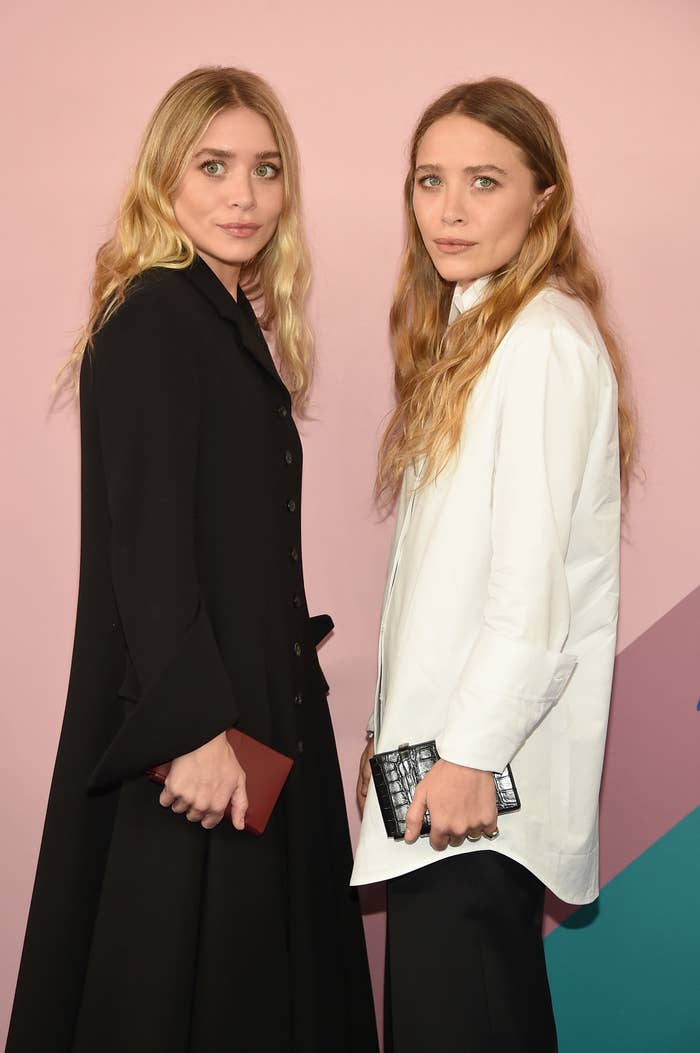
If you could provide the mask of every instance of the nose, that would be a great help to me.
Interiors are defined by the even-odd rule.
[[[442,218],[444,223],[451,225],[465,224],[467,220],[466,210],[458,187],[451,187],[447,186],[443,199],[443,213]]]
[[[237,208],[243,211],[249,211],[256,207],[254,188],[251,175],[248,172],[240,171],[232,174],[227,190],[227,203],[229,208]]]

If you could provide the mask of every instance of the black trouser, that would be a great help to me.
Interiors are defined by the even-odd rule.
[[[544,886],[525,867],[494,851],[477,851],[445,858],[387,883],[387,951],[385,987],[385,1053],[493,1053],[494,1043],[501,1040],[507,1053],[556,1053],[557,1042],[542,941]]]

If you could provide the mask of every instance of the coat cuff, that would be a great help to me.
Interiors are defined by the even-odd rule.
[[[326,614],[311,616],[309,619],[312,639],[315,647],[319,646],[331,632],[334,628],[334,623],[330,615]]]
[[[143,774],[147,768],[166,762],[190,752],[204,744],[236,723],[238,716],[231,683],[225,668],[205,609],[201,605],[199,611],[175,655],[158,679],[146,692],[122,725],[98,764],[90,780],[89,789],[96,790],[107,788],[127,778]]]
[[[436,741],[439,755],[448,761],[473,768],[497,772],[502,771],[561,696],[576,666],[576,657],[542,648],[524,639],[505,636],[484,625],[479,635],[449,705],[446,726]]]

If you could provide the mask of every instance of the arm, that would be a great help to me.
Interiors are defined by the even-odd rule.
[[[509,349],[509,360],[503,363],[501,423],[497,444],[492,501],[491,528],[492,554],[486,603],[481,631],[466,662],[450,704],[446,726],[438,740],[440,755],[453,762],[490,771],[501,771],[560,697],[577,661],[564,652],[571,620],[565,563],[573,515],[586,464],[590,440],[595,426],[598,397],[598,358],[566,325],[533,337],[527,333]]]
[[[194,340],[164,293],[152,285],[135,291],[97,337],[94,355],[83,367],[92,369],[111,524],[111,556],[113,585],[126,645],[141,688],[141,699],[102,757],[93,776],[92,785],[100,788],[141,772],[150,765],[177,758],[204,745],[237,721],[237,707],[198,586],[194,547],[194,494],[200,408],[198,378],[193,350]]]
[[[364,814],[364,808],[371,778],[372,776],[371,771],[370,760],[374,755],[375,751],[374,744],[374,733],[372,729],[368,729],[368,736],[366,744],[360,760],[358,778],[356,788],[356,800],[360,816]]]
[[[436,848],[459,842],[467,831],[477,833],[494,828],[496,816],[491,772],[503,769],[561,696],[577,660],[564,652],[571,622],[565,563],[572,518],[585,469],[591,435],[595,426],[598,395],[598,358],[566,324],[547,332],[513,334],[507,360],[501,363],[502,402],[493,481],[491,526],[492,558],[482,627],[449,704],[447,722],[436,743],[442,759],[422,783],[421,797],[411,817],[410,839],[427,803],[438,828],[431,840]]]

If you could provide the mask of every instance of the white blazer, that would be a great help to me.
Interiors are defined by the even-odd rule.
[[[387,839],[372,784],[366,803],[352,880],[355,885],[390,878],[460,853],[495,849],[523,864],[561,898],[572,903],[592,902],[598,892],[598,804],[615,650],[619,587],[620,493],[616,382],[605,345],[587,308],[550,285],[523,309],[499,346],[469,399],[460,446],[448,469],[425,488],[415,490],[416,473],[407,471],[401,494],[383,606],[379,644],[379,669],[374,714],[377,752],[436,738],[441,758],[478,769],[501,771],[510,762],[523,808],[499,819],[500,838],[435,852],[426,837],[411,845]],[[481,279],[454,298],[450,322],[480,298],[487,279]]]

